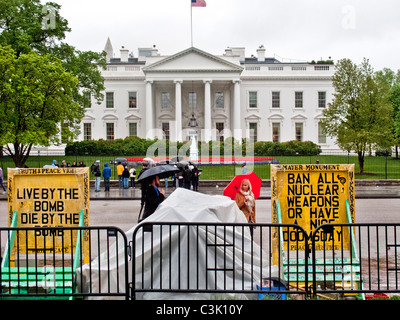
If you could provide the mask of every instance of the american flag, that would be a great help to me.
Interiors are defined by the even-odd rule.
[[[206,7],[206,3],[205,0],[191,0],[192,6],[193,7]]]

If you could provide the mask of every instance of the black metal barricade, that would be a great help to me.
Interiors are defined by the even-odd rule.
[[[132,299],[162,298],[165,293],[173,293],[184,299],[190,296],[204,298],[216,296],[222,293],[232,293],[250,295],[254,298],[270,298],[285,299],[288,293],[306,295],[308,286],[308,266],[307,251],[295,250],[306,246],[307,235],[298,225],[256,224],[252,225],[246,224],[192,223],[154,222],[139,225],[135,230],[132,237],[132,277]],[[300,268],[297,261],[305,261],[305,267],[306,277],[290,284],[283,281],[282,276],[288,268]],[[287,245],[282,247],[284,239]]]
[[[82,299],[88,297],[112,297],[122,299],[129,299],[128,260],[128,245],[125,233],[115,227],[43,227],[39,228],[0,228],[1,261],[0,300],[13,299]]]
[[[382,223],[355,223],[353,224],[329,224],[319,226],[314,232],[310,240],[313,248],[313,280],[312,284],[314,295],[320,294],[328,296],[331,294],[339,294],[345,297],[367,298],[376,293],[400,293],[400,224]],[[323,245],[318,248],[316,247],[317,239],[323,238],[327,239],[334,233],[343,235],[345,241],[335,243],[330,242],[327,246]],[[318,276],[318,268],[322,273]],[[330,237],[334,242],[336,237]]]
[[[137,299],[162,298],[164,294],[174,294],[178,298],[211,298],[220,294],[233,293],[246,296],[253,299],[284,299],[298,295],[302,298],[313,296],[337,299],[338,295],[347,298],[367,298],[376,293],[400,293],[400,224],[327,224],[319,226],[310,237],[298,225],[276,224],[192,223],[155,222],[139,224],[134,230],[129,245],[126,233],[114,227],[14,228],[0,228],[1,263],[0,299],[81,299],[90,298]]]

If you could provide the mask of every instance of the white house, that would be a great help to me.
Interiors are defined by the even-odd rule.
[[[274,58],[266,58],[266,49],[262,46],[258,48],[255,56],[246,59],[244,47],[227,48],[223,55],[217,56],[193,47],[169,56],[160,55],[157,48],[139,48],[137,58],[125,48],[120,49],[120,57],[116,59],[109,38],[105,48],[107,55],[107,68],[103,73],[106,88],[104,101],[99,105],[92,99],[91,105],[87,107],[82,123],[81,134],[78,140],[95,139],[115,139],[130,136],[166,139],[173,141],[188,141],[190,136],[194,136],[203,141],[214,139],[224,139],[229,136],[253,138],[258,141],[267,141],[310,140],[320,145],[324,152],[339,151],[337,145],[321,131],[319,123],[322,116],[322,111],[331,100],[334,90],[332,83],[334,64],[290,63],[283,63]]]

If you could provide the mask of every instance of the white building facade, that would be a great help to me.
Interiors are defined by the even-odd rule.
[[[201,141],[224,139],[233,135],[236,139],[251,138],[257,141],[270,141],[309,140],[320,145],[324,152],[339,151],[337,144],[323,133],[319,124],[323,110],[333,98],[332,78],[334,71],[334,64],[283,63],[273,58],[266,58],[266,50],[261,46],[257,51],[256,56],[245,58],[245,48],[227,48],[224,55],[216,56],[193,47],[170,56],[161,56],[156,48],[140,49],[137,59],[125,48],[120,49],[120,58],[115,58],[109,39],[106,46],[107,58],[107,68],[103,73],[106,88],[104,101],[99,105],[92,98],[92,103],[87,108],[78,140],[102,139],[109,140],[134,136],[151,139],[156,138],[174,141],[189,141],[189,136],[194,136]]]

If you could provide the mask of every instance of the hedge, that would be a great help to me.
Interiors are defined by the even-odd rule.
[[[65,155],[87,156],[85,155],[124,156],[133,156],[146,155],[148,149],[159,140],[153,140],[136,137],[127,137],[124,139],[117,139],[110,141],[101,139],[99,140],[81,141],[68,143],[65,150]],[[284,142],[258,141],[253,144],[254,150],[254,156],[293,156],[300,155],[307,156],[318,155],[322,152],[320,146],[310,141],[290,141]],[[243,157],[246,154],[246,142],[244,139],[241,145],[236,141],[231,138],[227,138],[224,142],[210,141],[208,145],[209,154],[214,154],[219,150],[221,157],[225,152],[225,148],[232,148],[232,154],[237,154],[233,149],[241,148]],[[169,154],[169,148],[173,147],[178,150],[186,144],[190,144],[190,142],[173,142],[165,141],[166,145],[166,154]],[[204,142],[198,142],[199,151],[204,146]],[[187,145],[187,156],[189,156],[190,149]],[[155,156],[158,155],[156,149]]]

